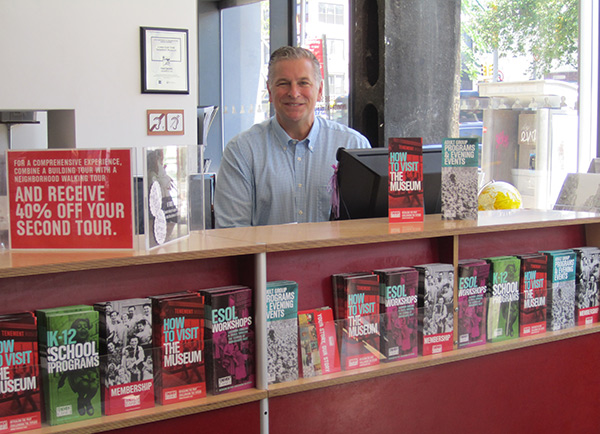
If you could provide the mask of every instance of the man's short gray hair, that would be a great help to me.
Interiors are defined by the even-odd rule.
[[[311,51],[304,48],[291,46],[282,46],[273,52],[271,55],[268,66],[268,73],[267,82],[270,86],[273,75],[273,70],[276,63],[283,60],[309,59],[312,63],[316,82],[319,85],[322,79],[320,65],[319,61]]]

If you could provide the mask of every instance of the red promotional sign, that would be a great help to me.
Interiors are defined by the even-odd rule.
[[[323,39],[316,39],[314,40],[310,40],[307,47],[315,56],[318,60],[320,64],[321,70],[321,76],[325,79],[324,70],[324,66],[323,43]]]
[[[10,207],[10,239],[12,248],[58,249],[69,248],[78,249],[133,248],[132,189],[131,154],[129,149],[8,151],[7,165]]]

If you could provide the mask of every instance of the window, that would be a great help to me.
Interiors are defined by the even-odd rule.
[[[344,6],[339,4],[320,3],[318,6],[318,19],[320,23],[326,24],[330,24],[343,25],[345,21],[344,20]]]
[[[598,52],[598,4],[583,0],[557,0],[547,3],[543,13],[534,14],[534,18],[543,21],[551,14],[562,14],[567,21],[576,25],[574,51],[564,48],[559,57],[577,60],[570,66],[554,64],[547,73],[536,75],[530,60],[536,56],[486,48],[480,45],[482,31],[473,35],[475,40],[463,45],[461,54],[473,57],[470,67],[464,66],[461,87],[461,113],[456,122],[460,127],[461,135],[475,135],[482,140],[482,168],[484,181],[505,180],[514,184],[522,193],[525,208],[552,208],[567,172],[587,172],[593,157],[597,156]],[[251,125],[269,116],[268,96],[265,85],[269,46],[269,0],[223,11],[222,32],[223,116],[223,143]],[[326,78],[323,99],[317,106],[317,114],[339,122],[348,123],[347,101],[349,92],[350,0],[295,0],[296,43],[307,48],[319,46],[323,74]],[[475,14],[466,14],[466,8],[486,9],[493,2],[486,0],[462,0],[463,10],[462,31],[474,23]],[[493,5],[525,4],[525,0],[494,0]],[[507,20],[489,20],[499,30],[508,27]],[[254,10],[243,19],[234,17],[234,10]],[[513,85],[519,85],[521,95],[515,95]],[[559,44],[546,44],[539,45],[555,49]],[[532,41],[529,37],[522,45],[526,47]],[[244,120],[237,123],[236,117]]]
[[[222,59],[223,91],[222,96],[223,140],[225,144],[234,136],[269,117],[269,103],[266,85],[267,67],[269,56],[268,12],[269,0],[237,7],[222,9]]]
[[[323,99],[317,103],[317,114],[326,118],[348,125],[348,119],[349,67],[349,29],[348,25],[349,7],[349,0],[332,0],[328,3],[323,3],[307,0],[297,0],[298,43],[314,52],[321,63],[323,75],[326,80],[324,84]],[[341,24],[335,26],[329,24]]]
[[[521,0],[501,0],[493,3],[480,0],[463,2],[463,27],[467,34],[467,43],[463,45],[463,75],[461,85],[461,106],[460,135],[480,137],[482,145],[481,165],[483,182],[504,181],[514,185],[521,193],[524,208],[550,209],[554,207],[568,173],[587,172],[592,155],[596,154],[595,141],[585,137],[581,126],[596,118],[596,111],[590,112],[592,105],[584,105],[586,95],[591,95],[590,79],[585,78],[592,70],[592,61],[588,65],[589,54],[582,50],[587,40],[592,40],[591,33],[586,36],[586,29],[598,29],[593,19],[598,13],[579,12],[579,8],[594,8],[591,3],[574,0],[558,0],[554,2],[542,2],[525,8]]]
[[[346,95],[345,80],[345,76],[342,74],[329,74],[329,88],[330,94],[336,97],[343,97]]]
[[[345,61],[345,55],[346,55],[344,47],[344,39],[327,39],[326,41],[327,53],[327,57],[329,61]]]

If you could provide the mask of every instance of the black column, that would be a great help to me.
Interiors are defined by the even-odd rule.
[[[353,26],[351,30],[352,49],[351,60],[351,125],[367,136],[373,146],[387,146],[388,137],[423,137],[424,143],[441,143],[442,138],[458,135],[460,47],[460,0],[354,0],[353,5]]]

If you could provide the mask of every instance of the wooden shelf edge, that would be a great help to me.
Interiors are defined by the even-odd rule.
[[[365,219],[379,227],[380,231],[368,233],[358,233],[350,235],[342,233],[339,237],[308,238],[301,240],[286,241],[284,236],[281,241],[266,242],[267,253],[332,247],[400,241],[429,238],[436,238],[501,232],[507,230],[511,231],[555,227],[583,225],[600,225],[600,217],[577,217],[570,219],[564,219],[518,222],[519,221],[504,223],[500,219],[497,224],[489,225],[479,225],[475,223],[471,225],[464,221],[450,221],[432,220],[421,223],[388,224],[387,219]],[[422,229],[414,229],[414,225],[422,225]],[[340,222],[350,225],[352,221]],[[385,231],[380,228],[387,227]],[[406,231],[402,228],[405,224]]]
[[[218,395],[190,401],[162,406],[158,405],[152,408],[140,410],[133,412],[101,417],[84,421],[44,427],[26,432],[36,434],[67,433],[71,434],[96,433],[103,432],[174,418],[185,416],[258,401],[267,398],[267,390],[250,389],[230,394]]]
[[[512,219],[500,216],[496,219],[488,219],[484,222],[455,221],[441,220],[439,215],[427,216],[425,222],[396,224],[389,224],[386,218],[316,223],[221,229],[195,233],[189,237],[151,251],[141,249],[104,251],[48,250],[8,250],[0,254],[0,278],[21,277],[25,276],[153,264],[161,262],[172,262],[287,251],[292,251],[411,240],[417,239],[449,237],[465,235],[564,226],[583,225],[592,233],[600,232],[600,216],[576,213],[564,214],[538,212],[533,214],[524,213],[524,221],[520,221],[518,212]],[[541,220],[534,220],[531,215],[540,216]]]
[[[7,268],[0,268],[0,278],[22,277],[27,276],[45,274],[51,274],[67,272],[114,268],[162,263],[209,259],[227,257],[249,255],[264,252],[264,247],[258,245],[255,247],[249,247],[218,249],[214,249],[209,251],[199,250],[193,250],[186,252],[162,254],[153,254],[133,256],[121,256],[117,255],[103,259],[96,259],[59,262],[36,265],[29,265],[21,266],[17,265]],[[42,255],[52,256],[52,251],[44,251]],[[74,256],[77,252],[69,252]],[[57,253],[60,256],[62,252]]]
[[[446,353],[436,355],[422,356],[397,362],[383,363],[377,366],[318,376],[270,386],[268,393],[268,398],[272,398],[349,383],[422,369],[459,361],[477,358],[495,354],[587,335],[596,333],[600,333],[600,322],[592,325],[580,326],[553,332],[548,332],[542,335],[521,338],[495,343],[491,343],[479,346],[454,350]]]

